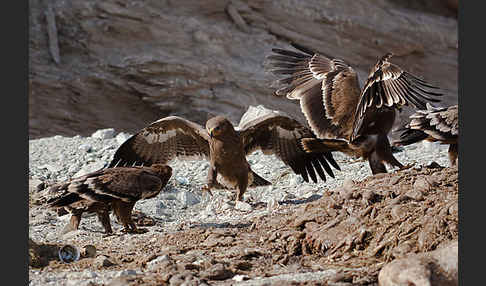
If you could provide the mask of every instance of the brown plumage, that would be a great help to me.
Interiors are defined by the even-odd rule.
[[[353,68],[341,60],[320,54],[299,45],[293,44],[298,51],[294,51],[279,49],[273,49],[274,54],[268,56],[268,66],[273,74],[284,77],[275,82],[278,88],[276,95],[300,101],[301,109],[311,128],[319,139],[302,139],[303,147],[309,152],[318,152],[324,150],[340,151],[352,156],[361,157],[368,160],[373,174],[387,172],[384,162],[394,166],[402,168],[402,164],[393,156],[387,136],[393,126],[397,109],[404,105],[413,105],[418,108],[425,108],[425,101],[440,101],[433,97],[441,95],[431,91],[434,87],[390,62],[391,53],[385,54],[372,68],[364,87],[360,88],[357,75]]]
[[[232,123],[222,116],[213,117],[206,122],[206,128],[190,121],[176,116],[172,116],[161,119],[140,130],[121,145],[116,152],[110,166],[130,165],[137,164],[150,165],[156,163],[166,164],[177,157],[182,159],[201,158],[209,160],[208,183],[204,189],[209,191],[213,187],[237,188],[237,200],[242,200],[247,187],[270,185],[270,183],[251,170],[250,166],[245,157],[260,148],[264,154],[274,154],[307,182],[309,175],[313,181],[317,182],[316,172],[325,182],[326,178],[323,168],[331,177],[335,177],[328,163],[339,169],[330,152],[324,152],[309,154],[302,149],[300,142],[302,138],[315,137],[309,129],[303,126],[297,121],[281,113],[269,110],[268,114],[240,123],[238,131],[233,127]]]
[[[51,192],[63,192],[58,196],[47,201],[47,205],[52,208],[64,208],[72,214],[70,221],[65,230],[65,232],[78,229],[83,212],[95,212],[97,215],[107,234],[112,232],[109,216],[109,212],[113,210],[117,218],[123,224],[125,232],[140,232],[133,221],[131,215],[132,210],[135,204],[138,200],[151,198],[157,195],[167,183],[172,174],[172,168],[168,166],[157,164],[147,167],[120,167],[103,169],[49,187]]]
[[[455,105],[444,108],[445,107],[434,107],[427,103],[427,110],[419,110],[410,116],[411,121],[405,126],[396,131],[403,131],[398,140],[393,141],[393,145],[398,146],[408,145],[425,140],[432,142],[439,142],[443,144],[450,144],[448,152],[450,163],[452,166],[456,165],[458,154],[459,119],[458,116],[458,105]]]

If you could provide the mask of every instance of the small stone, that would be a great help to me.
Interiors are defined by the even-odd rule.
[[[379,273],[378,280],[380,286],[403,285],[428,285],[432,286],[447,285],[458,285],[458,242],[454,241],[443,247],[433,251],[417,254],[411,254],[403,258],[396,259],[384,266]]]
[[[442,166],[440,166],[437,162],[433,161],[429,162],[426,165],[427,168],[442,168]]]
[[[40,166],[37,168],[42,169],[46,169],[51,172],[54,173],[58,172],[62,170],[62,167],[55,165],[49,164],[45,164]]]
[[[253,209],[251,205],[245,202],[240,201],[236,201],[235,206],[234,208],[241,211],[251,211]]]
[[[424,197],[421,191],[417,189],[413,189],[406,193],[406,196],[416,201],[421,201],[425,198]]]
[[[402,205],[394,205],[391,210],[391,214],[393,218],[398,220],[399,219],[403,218],[406,213],[407,213],[407,208]]]
[[[102,129],[98,130],[91,135],[92,138],[103,139],[109,139],[114,138],[115,134],[115,130],[112,128],[108,128],[106,129]]]
[[[430,188],[431,187],[428,181],[423,177],[418,177],[415,181],[413,185],[413,189],[420,191],[428,191]]]
[[[169,284],[172,285],[198,285],[197,281],[191,281],[193,280],[197,280],[192,273],[188,270],[185,271],[181,273],[178,273],[172,276],[169,280]],[[189,283],[192,282],[194,283]]]
[[[155,215],[159,216],[163,216],[165,215],[165,211],[167,208],[167,206],[161,201],[157,201],[155,205]]]
[[[235,275],[234,274],[231,270],[227,269],[226,269],[224,265],[220,263],[217,263],[205,271],[201,273],[200,274],[202,278],[205,278],[211,280],[225,280],[233,277]]]
[[[222,204],[221,209],[222,210],[227,210],[232,208],[233,206],[228,202],[226,202]]]
[[[85,245],[85,246],[81,248],[80,253],[81,257],[85,257],[83,258],[90,257],[95,257],[96,255],[96,247],[93,245]]]
[[[42,181],[38,179],[33,179],[29,180],[29,192],[38,191],[40,191],[44,189],[45,187],[45,183]]]
[[[196,204],[200,202],[199,198],[194,194],[194,193],[186,191],[182,191],[177,194],[177,196],[178,200],[185,206],[191,206]]]
[[[245,280],[247,280],[250,278],[246,275],[236,275],[231,279],[237,282],[241,282]]]
[[[295,176],[294,175],[290,181],[290,185],[292,186],[296,186],[301,184],[304,183],[304,179],[300,176],[296,176],[298,175]]]
[[[162,255],[152,260],[147,263],[147,268],[151,270],[154,270],[159,267],[158,266],[164,262],[170,262],[171,260],[171,258],[167,255]]]
[[[93,266],[100,268],[112,266],[117,264],[114,263],[107,257],[103,255],[101,255],[97,257],[96,258],[93,264],[95,265]]]
[[[175,179],[179,184],[184,185],[188,185],[189,183],[188,179],[185,177],[177,176]]]
[[[130,269],[126,269],[124,270],[123,270],[117,273],[118,278],[119,277],[123,276],[136,275],[138,271]]]
[[[355,187],[355,182],[351,179],[348,178],[344,180],[342,184],[342,187],[352,189]]]
[[[279,205],[278,202],[275,198],[270,198],[267,203],[267,210],[270,214],[271,213],[277,209],[278,209]]]
[[[80,167],[78,164],[74,164],[70,166],[69,165],[68,172],[70,173],[74,173],[79,171]]]
[[[88,271],[86,274],[87,277],[90,278],[94,278],[98,277],[98,274],[96,272],[92,271]]]
[[[84,144],[82,144],[78,146],[78,150],[80,150],[82,152],[88,152],[92,151],[92,146],[90,144],[86,143]]]
[[[372,190],[368,190],[364,192],[363,192],[362,196],[364,201],[368,204],[373,204],[379,202],[382,198],[383,197]]]
[[[435,149],[436,145],[432,142],[425,140],[424,141],[423,139],[422,144],[427,151],[433,151],[431,150]]]

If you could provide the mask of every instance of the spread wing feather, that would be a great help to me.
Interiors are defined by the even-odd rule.
[[[434,107],[427,102],[427,110],[419,110],[410,116],[411,121],[403,128],[397,131],[404,131],[400,136],[400,139],[394,142],[395,145],[408,145],[429,138],[434,141],[440,141],[444,143],[455,144],[456,145],[459,131],[458,114],[458,105],[450,106],[446,108],[442,107]]]
[[[371,70],[360,96],[359,102],[355,111],[353,126],[350,141],[354,140],[359,134],[367,109],[371,107],[378,108],[385,106],[393,108],[398,108],[402,106],[411,104],[419,109],[426,109],[426,102],[437,102],[441,101],[437,97],[443,95],[432,90],[437,88],[408,72],[403,70],[398,66],[388,61],[392,54],[388,53],[379,60]]]
[[[48,199],[47,204],[51,207],[58,207],[65,206],[83,199],[90,201],[108,203],[114,199],[118,199],[127,202],[134,202],[142,198],[144,192],[158,192],[168,180],[170,175],[162,180],[158,174],[146,168],[134,167],[120,167],[118,168],[110,168],[97,171],[68,181],[51,187],[63,192],[62,194],[54,198]]]
[[[177,116],[169,116],[161,119],[152,123],[139,131],[124,142],[117,150],[109,167],[119,166],[142,165],[147,166],[157,163],[162,164],[166,164],[177,157],[182,159],[209,158],[209,136],[204,128],[200,125]]]
[[[317,183],[317,174],[324,182],[326,179],[325,171],[332,177],[335,177],[329,164],[340,171],[340,168],[332,156],[332,152],[324,152],[312,154],[304,152],[300,144],[300,139],[309,137],[316,138],[310,130],[303,126],[297,121],[280,113],[273,112],[242,123],[239,131],[246,154],[249,154],[259,149],[265,154],[274,154],[293,170],[297,174],[301,175],[307,183],[311,177],[312,181]]]
[[[319,54],[309,49],[296,44],[292,44],[299,52],[280,49],[273,49],[273,54],[267,57],[267,69],[277,75],[290,75],[276,80],[273,85],[277,87],[276,95],[281,96],[285,95],[290,99],[300,100],[301,109],[305,116],[313,132],[320,138],[349,138],[353,120],[353,112],[357,105],[360,93],[359,84],[356,72],[342,60]]]

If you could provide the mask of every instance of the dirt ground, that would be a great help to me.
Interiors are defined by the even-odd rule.
[[[115,278],[108,285],[153,285],[178,284],[197,285],[204,282],[210,285],[226,285],[254,281],[258,277],[269,277],[278,275],[325,271],[331,269],[336,271],[332,277],[323,281],[314,280],[295,282],[283,279],[278,285],[377,285],[377,277],[380,270],[386,263],[410,253],[419,253],[433,250],[445,243],[458,238],[458,168],[429,167],[418,169],[411,169],[371,176],[360,182],[345,181],[342,187],[332,190],[326,190],[321,198],[308,202],[293,200],[281,202],[270,212],[234,223],[180,225],[178,231],[125,235],[117,234],[103,238],[93,243],[97,249],[97,257],[84,258],[69,264],[60,262],[55,255],[47,255],[49,247],[56,252],[56,246],[36,246],[34,242],[30,243],[31,266],[50,272],[87,269],[100,270],[143,269],[144,273]],[[134,213],[142,226],[149,229],[154,222],[139,213]],[[269,208],[265,203],[253,204],[254,210]]]

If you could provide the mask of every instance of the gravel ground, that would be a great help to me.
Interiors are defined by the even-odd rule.
[[[150,229],[149,236],[158,232],[177,231],[182,225],[201,224],[209,225],[236,221],[244,217],[255,216],[267,210],[252,211],[251,206],[245,203],[234,206],[231,199],[232,193],[228,190],[214,190],[212,199],[207,193],[202,195],[201,188],[206,182],[207,170],[209,163],[205,161],[189,161],[175,160],[170,164],[173,169],[173,175],[166,187],[156,198],[138,202],[134,208],[155,219],[158,223]],[[72,137],[57,136],[29,141],[29,178],[31,183],[29,192],[31,198],[42,196],[42,182],[47,185],[91,172],[108,164],[119,145],[131,135],[124,133],[117,133],[112,128],[96,131],[91,137],[76,136]],[[367,162],[350,158],[345,155],[336,153],[334,157],[343,171],[335,171],[335,178],[328,177],[327,181],[316,184],[306,183],[275,157],[257,152],[247,157],[254,171],[273,183],[270,187],[249,188],[245,194],[245,201],[252,203],[267,202],[270,208],[289,200],[305,200],[309,201],[319,198],[326,190],[340,187],[345,179],[360,181],[372,174]],[[29,237],[36,241],[44,243],[62,243],[69,240],[69,236],[86,236],[87,241],[92,236],[99,236],[102,229],[95,216],[89,215],[82,219],[80,230],[60,236],[60,232],[69,219],[68,215],[58,217],[55,212],[39,207],[29,209]],[[29,273],[30,285],[58,285],[71,281],[75,283],[88,280],[98,283],[106,283],[113,278],[124,274],[117,271],[76,271],[51,273],[30,268]],[[394,155],[403,164],[415,163],[416,166],[425,166],[434,161],[443,166],[449,166],[447,151],[448,146],[434,143],[421,143],[408,146]],[[112,225],[115,232],[120,231],[122,227],[112,217]]]

